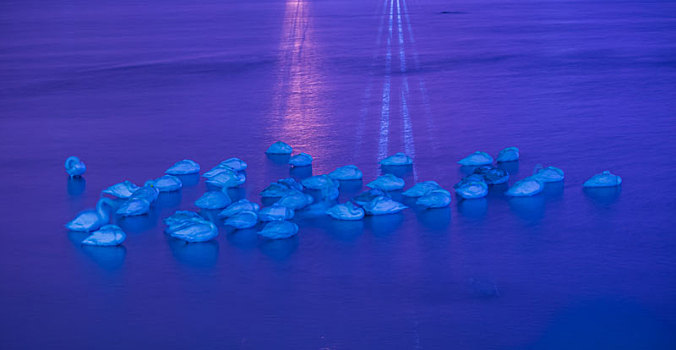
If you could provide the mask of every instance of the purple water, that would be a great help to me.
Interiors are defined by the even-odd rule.
[[[553,349],[670,349],[676,347],[676,187],[674,157],[676,153],[676,4],[672,2],[602,1],[464,1],[386,0],[360,1],[230,1],[192,3],[187,1],[3,1],[0,5],[0,178],[2,243],[0,247],[0,349],[186,349]],[[448,189],[463,176],[455,161],[478,149],[494,154],[506,146],[519,146],[522,156],[511,182],[529,175],[536,164],[560,166],[567,174],[563,186],[549,185],[543,195],[510,201],[495,187],[485,200],[454,201],[448,210],[410,210],[395,216],[367,218],[362,222],[338,222],[325,218],[299,218],[300,232],[296,239],[265,242],[252,230],[234,232],[222,226],[216,242],[186,245],[164,236],[161,220],[178,209],[196,210],[192,202],[206,190],[204,182],[188,184],[179,194],[163,194],[151,215],[115,221],[129,234],[123,247],[98,249],[79,246],[85,234],[69,233],[62,226],[81,210],[94,206],[102,189],[126,178],[140,184],[159,175],[178,159],[191,158],[207,168],[236,155],[249,163],[248,180],[238,194],[259,201],[258,192],[275,179],[289,176],[289,167],[266,158],[263,151],[278,138],[315,157],[312,174],[325,173],[340,165],[357,164],[370,182],[380,171],[376,164],[383,154],[405,151],[416,156],[413,171],[403,174],[408,182],[434,179]],[[624,177],[621,192],[582,192],[581,182],[606,168]],[[69,180],[62,165],[69,155],[81,156],[89,168],[82,181]],[[342,199],[355,194],[360,188],[343,188]]]

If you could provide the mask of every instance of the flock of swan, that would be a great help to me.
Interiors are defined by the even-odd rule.
[[[299,228],[291,220],[296,212],[318,201],[331,204],[338,200],[340,181],[361,180],[363,173],[354,165],[342,166],[327,174],[308,177],[299,182],[292,178],[280,179],[266,187],[260,194],[262,198],[274,201],[272,205],[264,207],[247,199],[243,199],[233,202],[226,190],[245,184],[247,163],[238,158],[229,158],[201,175],[212,188],[221,188],[216,191],[208,191],[193,203],[200,209],[220,210],[218,217],[224,219],[224,224],[237,229],[253,228],[260,222],[266,223],[258,234],[267,239],[283,239],[296,235]],[[69,230],[91,233],[81,244],[100,246],[113,246],[122,244],[127,236],[120,227],[110,223],[112,214],[122,217],[147,214],[160,193],[180,190],[182,186],[181,175],[200,174],[200,165],[192,160],[181,160],[166,170],[165,175],[139,186],[129,181],[124,181],[104,189],[95,209],[84,210],[65,226]],[[383,174],[367,184],[368,190],[357,195],[348,202],[326,206],[325,214],[337,220],[361,220],[366,215],[384,215],[397,213],[409,207],[391,198],[388,192],[404,190],[405,180],[391,174]],[[454,191],[460,198],[468,200],[485,197],[488,193],[489,186],[506,183],[511,176],[507,171],[494,165],[494,158],[485,152],[478,151],[458,161],[460,165],[473,169],[473,173],[461,179],[454,187]],[[219,234],[215,224],[193,211],[178,211],[163,220],[166,225],[166,234],[190,243],[209,241]],[[545,183],[564,181],[564,173],[560,168],[538,166],[532,175],[514,183],[505,194],[513,197],[533,196],[543,191]],[[451,204],[451,193],[434,181],[423,181],[415,184],[402,192],[403,196],[415,199],[415,204],[423,208],[442,208]],[[308,153],[300,153],[292,156],[293,150],[291,146],[278,140],[267,149],[266,154],[289,156],[289,165],[293,167],[311,166],[313,159]],[[621,185],[622,178],[607,171],[591,176],[585,183],[583,187],[612,187]],[[413,159],[403,153],[397,153],[380,161],[381,166],[396,167],[412,166]],[[86,165],[77,157],[69,157],[64,164],[70,177],[81,176],[86,172]],[[499,152],[495,160],[499,163],[519,161],[519,150],[515,147],[509,147]],[[120,204],[109,197],[121,200]]]

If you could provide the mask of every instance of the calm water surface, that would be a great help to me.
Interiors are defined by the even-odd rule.
[[[1,164],[0,343],[1,349],[186,349],[564,349],[673,349],[676,345],[676,165],[676,2],[562,1],[272,0],[203,2],[173,1],[3,1],[0,5],[0,153]],[[450,208],[344,222],[299,213],[300,235],[292,240],[265,242],[251,230],[234,232],[221,226],[217,240],[190,246],[167,238],[161,219],[180,209],[196,210],[193,203],[207,188],[199,178],[188,179],[182,192],[162,195],[150,216],[115,220],[129,235],[122,248],[81,248],[83,234],[69,233],[62,226],[81,210],[94,206],[102,189],[125,178],[139,183],[158,176],[177,159],[192,158],[206,168],[235,155],[249,162],[248,181],[236,194],[254,199],[269,182],[290,175],[288,167],[265,157],[263,150],[277,138],[315,156],[314,175],[352,162],[362,168],[368,182],[380,173],[377,159],[400,150],[415,155],[415,167],[402,175],[409,182],[434,179],[448,189],[464,175],[455,162],[476,149],[495,154],[505,146],[519,146],[522,162],[508,167],[515,180],[529,175],[536,164],[554,165],[566,170],[566,182],[532,198],[508,200],[497,187],[483,200],[453,202]],[[621,191],[583,192],[580,184],[588,177],[608,168],[625,179]],[[69,180],[62,167],[68,155],[79,155],[89,167],[83,180]],[[342,187],[342,199],[357,193],[362,184]],[[310,175],[308,170],[290,173],[298,178]]]

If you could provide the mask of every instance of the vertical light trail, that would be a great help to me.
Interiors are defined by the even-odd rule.
[[[402,84],[401,95],[403,128],[405,153],[414,159],[413,171],[414,179],[417,182],[417,175],[415,161],[415,147],[412,122],[410,117],[407,100],[409,95],[409,88],[407,74],[406,57],[401,15],[400,0],[397,0],[397,16],[398,36],[399,46],[400,66],[400,70],[402,74]]]
[[[437,150],[437,145],[432,136],[432,129],[431,114],[430,103],[424,79],[420,76],[418,80],[419,84],[419,89],[421,94],[425,115],[428,140],[432,143],[433,150]],[[407,6],[406,0],[402,0],[402,4],[404,17],[407,27],[413,53],[413,58],[414,68],[419,71],[420,67],[419,57],[413,32]]]
[[[317,53],[318,47],[313,31],[310,0],[287,0],[284,15],[279,50],[279,78],[275,88],[273,107],[276,113],[274,122],[268,127],[273,139],[286,141],[314,155],[319,159],[325,155],[326,149],[319,146],[320,140],[326,137],[327,125],[324,117],[326,113],[321,99],[323,91],[323,77],[319,68],[321,55]]]
[[[355,154],[360,154],[364,140],[364,131],[366,119],[368,115],[373,83],[373,76],[369,71],[369,76],[367,84],[362,100],[362,106],[356,132]],[[380,16],[376,41],[376,49],[373,54],[371,60],[370,71],[372,71],[375,66],[377,55],[382,39],[382,34],[384,26],[384,20],[387,13],[387,4],[388,0],[384,0],[382,6],[382,12]]]
[[[380,130],[379,145],[379,160],[383,159],[387,156],[389,139],[390,96],[391,82],[391,45],[393,30],[393,4],[394,0],[390,0],[387,46],[385,65],[385,80],[383,86],[381,113]]]

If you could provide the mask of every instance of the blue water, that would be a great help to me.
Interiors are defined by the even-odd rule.
[[[676,349],[676,165],[676,3],[667,1],[440,1],[436,0],[308,1],[6,1],[0,2],[0,228],[0,349],[214,349]],[[484,200],[454,201],[447,210],[408,210],[398,215],[346,222],[300,216],[298,238],[281,241],[263,241],[251,230],[234,232],[221,225],[219,238],[209,243],[187,245],[164,236],[161,219],[180,209],[196,210],[193,203],[207,189],[202,179],[187,179],[181,192],[163,195],[149,216],[115,220],[129,236],[121,248],[80,247],[84,234],[68,233],[63,225],[82,209],[94,207],[102,189],[128,178],[138,184],[159,176],[177,160],[192,158],[206,169],[232,156],[248,161],[247,182],[236,194],[260,202],[258,194],[268,183],[289,175],[288,166],[266,158],[263,151],[278,138],[315,157],[311,174],[323,174],[351,162],[362,168],[365,183],[379,175],[378,159],[402,150],[416,157],[412,171],[401,174],[407,182],[433,180],[450,189],[464,174],[455,161],[479,149],[495,155],[505,146],[519,146],[523,160],[510,168],[513,182],[529,175],[538,162],[565,170],[566,181],[533,198],[507,199],[496,186]],[[607,169],[623,177],[621,191],[584,192],[580,186],[589,176]],[[69,155],[77,155],[88,165],[84,179],[69,181],[62,164]],[[359,191],[359,185],[342,187],[342,200]],[[297,169],[290,174],[302,178],[311,172]]]

